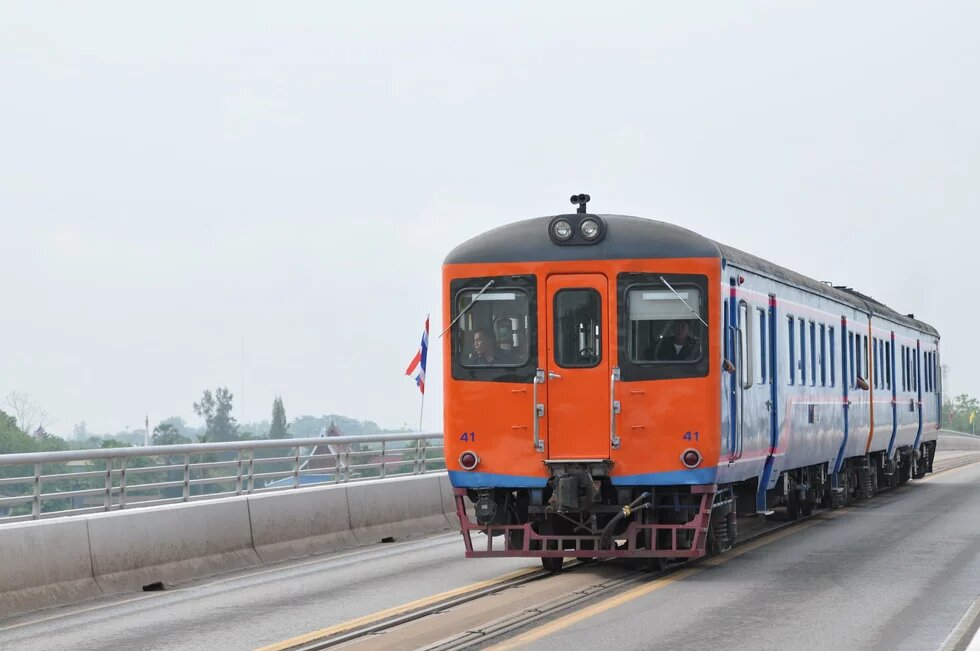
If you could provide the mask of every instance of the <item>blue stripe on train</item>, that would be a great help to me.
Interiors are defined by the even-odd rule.
[[[682,470],[612,477],[613,485],[627,486],[634,485],[693,485],[714,483],[717,475],[717,467],[708,467],[691,470]],[[496,487],[519,488],[528,487],[533,488],[546,487],[547,478],[464,471],[448,471],[450,482],[454,487],[467,488],[481,488]]]
[[[706,467],[690,470],[681,470],[612,477],[612,484],[621,486],[638,485],[687,485],[710,484],[715,483],[717,472],[717,467]]]
[[[522,476],[478,472],[460,471],[449,470],[448,473],[451,484],[455,487],[465,488],[504,487],[512,488],[527,487],[545,487],[547,483],[547,478]]]

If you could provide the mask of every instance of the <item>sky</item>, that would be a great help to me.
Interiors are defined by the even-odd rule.
[[[421,396],[403,370],[416,351],[426,313],[433,315],[424,429],[441,431],[440,264],[453,246],[490,228],[529,217],[567,212],[569,194],[588,192],[593,212],[637,215],[672,222],[816,278],[848,285],[938,328],[951,391],[980,396],[975,287],[980,199],[980,5],[974,2],[622,2],[374,2],[5,2],[0,2],[0,396],[26,391],[51,414],[50,432],[66,435],[82,420],[93,432],[114,432],[177,415],[199,425],[191,407],[205,389],[226,386],[235,394],[235,413],[242,422],[267,419],[275,396],[282,396],[288,415],[338,413],[391,427],[418,426]]]

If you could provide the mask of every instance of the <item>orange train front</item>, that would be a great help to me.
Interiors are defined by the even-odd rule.
[[[455,248],[443,266],[443,323],[452,324],[444,338],[444,424],[446,459],[468,556],[539,556],[547,569],[559,570],[564,557],[644,556],[654,558],[698,557],[710,550],[723,551],[735,542],[737,512],[768,513],[778,505],[798,517],[819,503],[838,505],[931,470],[939,419],[938,332],[852,291],[830,287],[670,224],[640,218],[586,213],[587,195],[575,195],[576,213],[525,220],[492,230]]]

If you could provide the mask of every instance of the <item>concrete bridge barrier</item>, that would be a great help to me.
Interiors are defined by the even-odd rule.
[[[252,538],[254,549],[264,564],[357,546],[358,542],[351,530],[348,502],[348,492],[359,487],[340,484],[336,486],[298,489],[293,491],[248,496],[247,500],[250,514]]]
[[[357,541],[361,544],[377,543],[387,538],[397,538],[446,530],[450,525],[446,518],[443,503],[440,475],[419,475],[397,480],[374,480],[350,486],[348,492],[348,501],[351,529]]]
[[[261,561],[253,549],[247,498],[235,497],[188,504],[178,504],[86,516],[91,567],[97,582],[104,592],[132,591],[157,582],[168,584],[259,565]]]
[[[80,518],[19,523],[0,527],[0,624],[6,615],[79,601],[103,594],[93,577],[90,558],[87,523]]]

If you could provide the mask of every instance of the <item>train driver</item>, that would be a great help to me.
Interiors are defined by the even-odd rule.
[[[481,328],[474,331],[473,336],[473,351],[466,362],[472,365],[492,365],[509,364],[513,363],[510,352],[501,349],[498,345],[491,328]]]
[[[653,346],[647,348],[644,352],[644,358],[657,361],[688,361],[694,358],[697,348],[697,340],[691,336],[691,326],[688,320],[677,320],[672,323],[672,336],[662,338]]]

